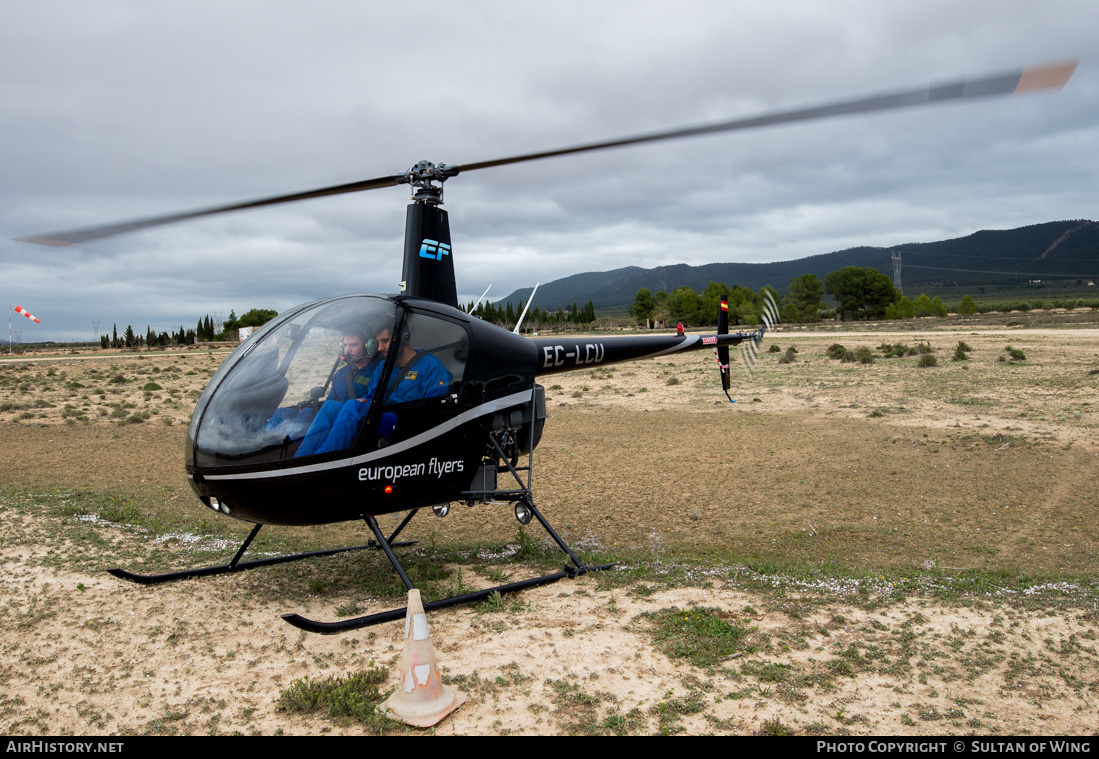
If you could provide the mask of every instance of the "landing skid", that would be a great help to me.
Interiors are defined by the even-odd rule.
[[[379,545],[373,540],[363,545],[288,555],[244,562],[239,561],[263,525],[256,524],[231,561],[227,564],[161,574],[148,575],[138,574],[120,568],[108,569],[108,573],[118,578],[146,585],[152,585],[193,578],[233,573],[250,569],[352,551],[368,549],[378,550]],[[386,542],[386,546],[401,547],[415,545],[419,541],[392,542],[412,517],[414,510],[402,523]]]
[[[434,601],[423,603],[425,612],[481,601],[496,593],[503,595],[556,582],[567,577],[574,578],[588,572],[610,569],[614,564],[591,566],[584,565],[573,553],[536,508],[530,498],[523,498],[526,505],[575,566],[566,566],[559,572]],[[335,622],[323,622],[312,620],[295,613],[283,614],[282,618],[293,626],[306,631],[323,634],[334,634],[405,618],[406,607]],[[390,548],[397,544],[391,544],[382,536],[375,519],[371,515],[367,520],[391,563],[408,589],[412,590],[414,586]]]
[[[611,569],[614,563],[594,566],[584,565],[534,505],[530,488],[531,457],[525,469],[528,473],[527,483],[523,482],[515,465],[511,462],[497,439],[489,436],[498,456],[507,467],[519,486],[519,490],[470,493],[465,495],[483,497],[487,496],[502,497],[526,507],[528,513],[535,518],[574,565],[567,565],[559,572],[425,603],[424,612],[481,601],[498,592],[502,595],[556,582],[567,577],[574,578],[588,572]],[[324,634],[334,634],[405,618],[406,607],[334,622],[320,622],[292,613],[281,615],[286,622],[305,631]],[[374,517],[368,515],[366,519],[377,541],[405,585],[410,591],[414,586],[391,549],[396,545],[383,536]]]

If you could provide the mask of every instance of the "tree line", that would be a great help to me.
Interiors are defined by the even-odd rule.
[[[683,286],[668,293],[662,290],[654,294],[647,288],[639,289],[630,313],[638,321],[654,326],[666,325],[673,322],[695,325],[705,325],[716,324],[720,301],[723,297],[727,300],[730,325],[756,325],[760,322],[764,300],[763,291],[770,291],[777,303],[782,296],[769,284],[757,292],[739,285],[728,286],[724,283],[710,282],[700,294],[689,287]]]
[[[179,330],[156,332],[149,325],[144,335],[135,332],[131,325],[127,325],[122,335],[118,333],[117,323],[113,325],[112,333],[99,336],[101,348],[130,348],[192,345],[196,343],[235,340],[241,327],[259,327],[277,316],[276,310],[253,308],[238,318],[232,309],[228,318],[222,321],[208,314],[198,320],[195,328],[186,329],[181,325]]]
[[[932,298],[923,293],[913,301],[894,286],[890,277],[870,267],[849,266],[828,273],[823,280],[815,274],[805,274],[790,280],[785,297],[770,285],[765,285],[758,293],[742,286],[711,282],[700,294],[685,286],[670,292],[660,291],[654,294],[647,288],[640,288],[629,311],[633,319],[648,326],[660,326],[676,322],[694,325],[716,325],[719,299],[724,296],[728,299],[730,325],[758,325],[762,314],[763,292],[769,290],[779,306],[781,318],[786,322],[814,322],[832,318],[843,320],[886,320],[947,315],[948,309],[939,296]],[[998,311],[1023,310],[1047,307],[1067,308],[1088,307],[1099,309],[1099,300],[1058,300],[1046,302],[979,305],[967,294],[953,310],[962,315]],[[835,309],[825,306],[824,297],[826,293],[836,302]]]
[[[589,299],[582,308],[575,301],[570,309],[559,309],[554,312],[549,312],[537,306],[531,308],[525,317],[521,328],[522,332],[550,330],[560,330],[574,328],[589,328],[596,320],[593,301]],[[516,309],[510,301],[503,305],[488,303],[478,303],[474,309],[474,302],[470,302],[461,310],[489,322],[512,330],[524,308],[524,303],[521,299]]]

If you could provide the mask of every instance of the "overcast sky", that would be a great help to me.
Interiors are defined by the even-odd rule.
[[[491,283],[493,296],[579,272],[672,263],[759,262],[802,257],[863,244],[887,246],[1062,219],[1095,218],[1099,149],[1099,3],[1079,2],[602,2],[368,2],[3,0],[0,4],[0,292],[5,303],[24,305],[43,323],[13,317],[24,340],[93,338],[93,323],[165,330],[193,324],[207,313],[276,308],[347,292],[394,292],[399,278],[406,186],[330,198],[167,227],[61,250],[13,241],[17,237],[308,189],[401,172],[420,159],[459,164],[602,139],[919,86],[1078,57],[1081,66],[1064,91],[851,117],[562,158],[462,175],[446,183],[460,299],[473,300]]]

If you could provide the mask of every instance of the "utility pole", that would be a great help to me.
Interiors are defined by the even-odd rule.
[[[897,252],[891,252],[891,256],[893,267],[893,282],[895,289],[903,295],[901,275],[901,253]]]

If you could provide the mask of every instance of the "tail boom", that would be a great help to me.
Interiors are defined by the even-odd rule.
[[[593,337],[567,339],[539,338],[531,340],[537,350],[536,376],[543,376],[692,351],[735,346],[747,340],[759,339],[761,331],[710,335],[676,335]]]

